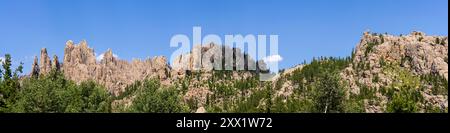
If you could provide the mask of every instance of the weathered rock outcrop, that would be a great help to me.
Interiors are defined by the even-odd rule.
[[[55,54],[53,57],[53,62],[52,60],[51,64],[52,62],[51,69],[57,70],[55,71],[60,71],[60,64],[57,56]]]
[[[232,85],[234,80],[244,80],[253,77],[260,72],[267,72],[268,68],[263,60],[257,61],[252,57],[246,54],[238,48],[232,48],[225,46],[211,43],[206,45],[195,45],[193,49],[188,53],[177,56],[172,63],[171,78],[172,76],[173,81],[177,82],[181,80],[181,82],[188,76],[195,74],[198,78],[190,79],[187,91],[183,98],[186,103],[190,100],[196,101],[198,107],[204,106],[207,100],[208,95],[213,95],[212,91],[208,85],[207,81],[214,81],[214,84],[225,84]],[[229,77],[229,80],[221,79],[214,79],[221,70],[232,70],[227,74],[219,75],[218,77]],[[225,52],[231,53],[230,56],[232,58],[227,58]],[[196,112],[202,112],[200,107]],[[246,70],[244,71],[237,71],[239,70]]]
[[[38,77],[40,72],[39,68],[38,59],[36,55],[34,58],[34,60],[32,66],[30,75],[33,77]]]
[[[35,56],[30,75],[38,77],[36,76],[47,74],[53,69],[58,70],[60,69],[60,65],[58,59],[58,58],[55,54],[53,57],[53,62],[48,55],[46,47],[40,50],[40,63],[39,61],[37,57],[38,56]]]
[[[414,32],[405,36],[397,36],[386,34],[379,34],[366,32],[354,51],[351,58],[348,58],[349,62],[348,66],[339,71],[340,81],[345,91],[347,91],[345,96],[354,100],[362,100],[364,112],[373,113],[380,113],[388,111],[388,104],[392,104],[393,98],[392,93],[399,93],[405,89],[410,89],[417,93],[416,97],[423,100],[416,103],[417,112],[426,112],[431,108],[439,110],[446,110],[448,107],[448,95],[443,82],[448,82],[448,37],[444,36],[428,36],[421,32]],[[296,74],[299,78],[304,65],[300,65],[285,70],[273,78],[273,83],[272,88],[274,88],[276,96],[287,99],[292,95],[293,90],[299,89],[299,83],[293,82]],[[408,97],[402,94],[402,98]],[[305,63],[305,66],[310,65]],[[303,82],[308,83],[304,80]]]
[[[56,54],[53,58],[53,61],[51,61],[45,48],[41,49],[40,61],[39,65],[37,57],[36,57],[32,66],[32,71],[30,75],[35,76],[49,73],[52,69],[58,71],[62,71],[68,79],[72,80],[78,83],[89,80],[93,80],[105,86],[111,94],[117,95],[122,92],[123,92],[126,86],[131,84],[138,80],[143,80],[146,78],[159,78],[164,84],[170,84],[170,80],[168,80],[170,72],[170,68],[165,57],[160,56],[147,59],[143,61],[139,60],[133,60],[131,63],[114,57],[111,49],[104,53],[103,59],[98,62],[96,60],[96,56],[94,50],[88,47],[87,42],[83,40],[77,45],[74,44],[72,40],[66,41],[66,45],[64,52],[63,64],[61,65]]]
[[[150,59],[150,58],[143,61],[139,60],[135,60],[128,62],[114,57],[111,49],[104,53],[100,62],[96,62],[96,57],[93,49],[89,48],[86,41],[81,41],[78,45],[74,45],[72,41],[68,41],[66,45],[64,57],[63,71],[68,79],[78,82],[89,80],[94,80],[103,85],[108,89],[110,93],[117,95],[124,91],[125,87],[133,83],[138,80],[143,80],[146,78],[158,78],[164,83],[168,84],[169,66],[165,57],[158,56]]]
[[[293,94],[294,89],[298,87],[298,85],[293,84],[293,82],[289,80],[286,80],[286,77],[288,77],[292,76],[293,72],[297,70],[299,71],[300,70],[305,66],[303,65],[296,65],[296,66],[284,70],[280,73],[273,77],[272,82],[273,83],[272,88],[277,88],[277,84],[281,84],[279,89],[274,89],[276,90],[275,95],[279,97],[281,97],[285,99],[291,95]]]
[[[377,98],[384,99],[379,105],[367,105],[366,112],[382,112],[387,100],[378,91],[384,87],[390,85],[398,79],[396,76],[384,71],[387,65],[395,66],[410,72],[417,76],[430,74],[443,76],[444,78],[448,80],[448,37],[444,36],[428,36],[421,32],[412,32],[411,34],[404,36],[396,36],[385,34],[371,34],[366,32],[357,46],[354,52],[353,62],[347,68],[342,71],[341,76],[344,81],[348,83],[351,93],[359,94],[362,86],[364,86],[370,89],[377,89]],[[447,102],[447,96],[438,95],[432,96],[427,93],[423,93],[425,100],[429,100],[429,103],[436,99],[432,97],[439,97],[439,101],[443,101]],[[444,108],[448,107],[447,103]]]
[[[46,74],[50,72],[51,70],[51,60],[49,56],[48,55],[46,48],[42,48],[44,49],[41,49],[40,58],[41,59],[40,62],[39,67],[40,65],[40,73],[42,74]]]
[[[343,78],[349,82],[353,93],[359,93],[359,88],[356,83],[367,85],[368,87],[377,88],[384,85],[390,84],[391,82],[387,76],[382,74],[382,66],[388,63],[395,63],[417,75],[431,74],[437,74],[443,76],[448,80],[448,38],[443,36],[427,36],[421,32],[413,32],[409,35],[403,36],[396,36],[385,34],[370,34],[366,32],[354,52],[354,56],[353,63],[341,74]],[[378,78],[380,82],[372,82],[374,78]]]
[[[219,45],[211,43],[206,45],[195,45],[191,52],[177,56],[172,63],[172,77],[183,77],[186,71],[197,71],[210,72],[213,70],[245,70],[258,72],[262,71],[264,72],[269,71],[265,62],[261,60],[257,61],[252,57],[244,53],[238,48],[231,48],[227,46]],[[231,53],[228,55],[225,53]]]

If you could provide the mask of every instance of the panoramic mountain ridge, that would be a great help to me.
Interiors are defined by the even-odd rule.
[[[179,104],[187,106],[187,112],[324,112],[371,112],[375,113],[386,112],[447,112],[448,108],[448,36],[428,36],[421,32],[412,32],[411,34],[398,36],[365,32],[356,48],[349,57],[322,57],[314,58],[312,62],[300,64],[292,68],[283,70],[269,82],[258,81],[258,72],[267,70],[263,61],[256,61],[238,49],[212,44],[202,46],[196,45],[191,52],[179,56],[169,65],[165,57],[159,56],[143,60],[134,60],[129,62],[116,58],[110,49],[104,53],[104,58],[97,62],[94,50],[88,47],[85,40],[76,45],[71,41],[67,41],[64,51],[63,63],[59,64],[57,55],[51,60],[45,48],[41,50],[40,61],[36,57],[32,66],[31,77],[45,75],[54,70],[62,72],[67,79],[80,83],[91,80],[105,87],[114,99],[111,104],[113,112],[121,112],[130,108],[134,108],[135,101],[141,99],[144,88],[140,87],[150,80],[152,83],[157,82],[157,88],[174,88],[181,100]],[[245,66],[245,71],[229,70],[216,70],[217,63],[223,60],[223,53],[219,50],[227,50],[234,51],[234,57],[243,56],[245,61],[241,65],[239,60],[233,60],[232,67]],[[195,61],[199,57],[211,62],[197,64]],[[247,70],[252,65],[259,66],[257,70]]]

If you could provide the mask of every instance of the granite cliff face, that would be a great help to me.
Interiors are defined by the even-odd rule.
[[[365,33],[361,41],[357,46],[354,52],[354,57],[353,62],[350,66],[346,68],[342,74],[343,78],[349,81],[353,93],[359,93],[359,88],[356,83],[368,85],[370,87],[378,88],[384,85],[390,84],[391,80],[386,75],[381,72],[384,65],[388,63],[394,64],[406,69],[416,75],[433,74],[441,75],[448,80],[448,38],[443,36],[426,36],[425,33],[419,32],[413,32],[409,35],[403,36],[396,36],[385,34],[373,34]],[[372,82],[375,77],[381,79],[376,83]]]
[[[377,98],[384,99],[379,103],[375,104],[371,104],[370,100],[366,102],[366,112],[384,112],[387,99],[379,92],[387,86],[401,82],[399,72],[402,70],[415,76],[438,75],[444,77],[448,82],[448,37],[444,36],[428,36],[424,33],[415,31],[410,34],[405,36],[395,36],[386,34],[364,33],[364,34],[360,42],[355,49],[352,62],[341,74],[342,79],[348,83],[351,93],[356,94],[361,94],[361,87],[365,87],[371,89],[375,89]],[[441,108],[448,108],[448,95],[434,94],[430,93],[434,85],[424,85],[424,90],[420,90],[426,102]],[[419,89],[422,84],[417,87]]]
[[[238,48],[232,48],[224,46],[211,43],[206,45],[195,45],[189,54],[187,53],[177,56],[172,63],[172,74],[171,76],[176,78],[178,77],[182,78],[185,74],[186,70],[193,72],[197,71],[210,72],[214,70],[234,70],[232,71],[240,70],[253,71],[258,72],[263,71],[268,71],[268,69],[265,62],[261,60],[257,61],[252,57],[244,53]],[[225,57],[226,53],[232,53],[228,61]]]
[[[122,92],[126,86],[131,84],[138,80],[142,80],[146,78],[159,78],[164,83],[168,84],[171,82],[168,80],[169,72],[169,66],[165,57],[160,56],[143,60],[134,60],[129,62],[115,58],[111,50],[104,53],[103,59],[97,62],[95,53],[93,49],[89,48],[86,41],[82,41],[78,44],[75,44],[70,40],[66,42],[66,46],[64,52],[63,64],[60,65],[56,56],[54,56],[53,61],[51,61],[45,49],[41,49],[41,60],[39,64],[33,63],[31,75],[42,74],[46,74],[53,68],[62,71],[68,79],[72,80],[78,83],[88,80],[93,80],[105,86],[111,94],[117,95]],[[37,62],[38,58],[35,58],[35,62]]]
[[[175,84],[184,84],[184,82],[189,81],[190,83],[186,85],[187,90],[183,97],[184,102],[196,101],[198,108],[197,112],[204,112],[203,106],[206,104],[208,96],[215,94],[211,84],[226,84],[232,86],[234,85],[236,80],[240,80],[241,81],[253,78],[260,72],[266,72],[268,69],[265,62],[261,60],[257,61],[252,57],[246,54],[238,48],[232,48],[225,46],[211,43],[206,45],[195,45],[189,54],[187,53],[177,56],[172,63],[171,77]],[[231,53],[231,59],[227,61],[225,52]],[[225,79],[217,79],[217,77],[228,77]],[[250,92],[241,92],[245,94]],[[190,78],[192,77],[198,77],[196,78]]]
[[[350,63],[338,72],[340,82],[345,89],[346,97],[349,98],[352,94],[354,99],[363,99],[363,112],[376,113],[387,112],[387,106],[393,99],[392,92],[398,93],[405,89],[410,89],[418,92],[419,101],[416,106],[419,112],[426,112],[427,109],[434,108],[445,111],[448,107],[448,90],[440,83],[448,82],[448,36],[429,36],[421,32],[413,32],[408,35],[403,35],[397,36],[386,34],[380,34],[365,32],[351,55],[348,59]],[[302,68],[311,64],[303,64],[283,71],[273,79],[273,84],[272,88],[275,88],[276,96],[282,96],[285,100],[292,96],[294,90],[301,90],[299,83],[294,83],[296,76],[301,75]],[[303,85],[307,81],[301,81]]]

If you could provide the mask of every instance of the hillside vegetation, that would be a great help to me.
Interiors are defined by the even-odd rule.
[[[75,81],[69,79],[71,75],[65,75],[65,70],[60,70],[57,64],[48,67],[45,73],[39,73],[33,72],[29,75],[20,77],[22,70],[22,65],[15,69],[11,68],[11,56],[7,54],[1,64],[0,75],[0,113],[25,112],[63,113],[67,112],[96,113],[124,112],[143,113],[200,113],[204,112],[213,113],[364,113],[381,113],[385,112],[394,113],[448,113],[448,41],[447,37],[426,36],[419,32],[414,32],[410,35],[398,37],[386,34],[372,34],[366,33],[357,47],[348,57],[319,57],[290,69],[283,70],[271,81],[266,82],[260,81],[257,71],[227,71],[223,70],[205,71],[187,71],[175,78],[166,77],[175,74],[165,67],[161,67],[145,64],[157,68],[164,68],[164,71],[158,71],[158,76],[148,76],[129,84],[119,84],[126,87],[119,91],[112,91],[105,87],[105,83],[95,79]],[[111,69],[104,66],[113,65],[116,60],[111,56],[108,62],[103,61],[101,67],[97,64],[91,65],[104,69]],[[32,70],[38,70],[37,60]],[[106,77],[100,73],[97,77]]]

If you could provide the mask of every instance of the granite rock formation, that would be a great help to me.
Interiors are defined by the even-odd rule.
[[[169,74],[169,70],[170,68],[165,57],[160,56],[143,60],[133,60],[131,63],[114,57],[111,49],[104,53],[103,59],[97,62],[94,50],[88,46],[86,41],[82,41],[78,44],[75,44],[70,40],[66,42],[66,46],[64,50],[64,56],[62,65],[59,64],[58,57],[54,55],[53,61],[51,61],[45,48],[41,50],[41,60],[39,64],[33,63],[31,76],[37,73],[42,74],[46,74],[52,69],[54,69],[62,71],[68,79],[72,80],[78,83],[89,80],[93,80],[105,86],[111,94],[116,95],[124,91],[125,87],[133,83],[138,80],[142,80],[146,78],[158,78],[164,83],[168,84],[171,82],[168,80]],[[37,57],[34,61],[37,62]]]

